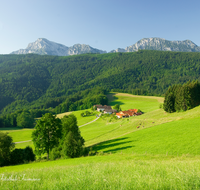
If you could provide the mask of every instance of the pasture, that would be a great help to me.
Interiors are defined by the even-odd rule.
[[[51,161],[44,161],[21,165],[0,168],[0,172],[6,179],[10,177],[17,177],[18,180],[0,180],[1,189],[24,189],[115,189],[200,189],[200,143],[199,139],[200,133],[200,106],[185,112],[173,113],[165,113],[164,110],[159,108],[160,103],[164,100],[160,97],[137,96],[120,93],[112,93],[108,94],[110,106],[119,103],[123,111],[132,108],[140,109],[145,113],[139,116],[115,120],[110,117],[101,117],[96,121],[80,128],[82,136],[86,141],[86,145],[99,153],[95,156],[71,159]],[[83,124],[94,120],[96,116],[88,116],[87,120],[80,116],[80,111],[72,113],[77,114],[78,122]],[[26,130],[18,130],[25,134],[22,139],[28,139],[28,134],[26,138]],[[10,132],[16,140],[18,131]]]

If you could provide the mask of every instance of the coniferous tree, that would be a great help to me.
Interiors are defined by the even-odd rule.
[[[165,111],[170,113],[175,111],[174,105],[175,103],[175,98],[173,88],[169,87],[168,91],[166,92],[164,101],[163,108]]]
[[[200,105],[200,85],[198,81],[194,81],[190,82],[190,81],[182,85],[175,85],[169,88],[165,95],[165,98],[163,106],[164,110],[171,113],[171,112],[178,111],[185,111],[193,108],[196,106]]]
[[[62,119],[62,133],[63,135],[61,143],[62,149],[62,154],[65,156],[70,157],[72,158],[81,156],[81,155],[83,151],[84,140],[80,133],[80,131],[77,125],[77,121],[76,117],[72,114],[68,115],[70,116],[64,116]]]
[[[165,111],[170,113],[175,112],[174,104],[175,102],[175,98],[173,93],[171,91],[166,97],[164,101],[163,107]]]

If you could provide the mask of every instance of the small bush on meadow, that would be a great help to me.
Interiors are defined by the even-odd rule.
[[[15,165],[24,163],[24,160],[23,149],[14,149],[11,153],[11,159],[10,163],[11,165]]]
[[[14,149],[11,153],[11,157],[10,164],[13,165],[21,164],[26,163],[32,161],[36,160],[35,159],[35,154],[33,152],[32,148],[28,146],[24,149]]]
[[[36,158],[34,152],[33,154],[33,149],[31,147],[27,146],[23,151],[24,156],[24,160],[29,162],[30,161],[34,161],[35,159]]]

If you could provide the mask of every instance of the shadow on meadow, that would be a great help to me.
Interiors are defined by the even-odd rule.
[[[117,93],[112,93],[107,95],[109,101],[109,105],[112,106],[117,105],[115,104],[121,105],[125,104],[124,103],[120,101],[118,101],[119,98],[115,96],[116,94]]]
[[[132,142],[134,141],[130,141],[126,140],[129,138],[127,137],[122,137],[124,138],[119,138],[102,142],[93,147],[93,151],[94,150],[98,152],[102,151],[106,153],[110,152],[114,152],[130,148],[134,147],[132,146],[123,146],[126,145],[128,143]],[[104,151],[102,150],[107,149]]]

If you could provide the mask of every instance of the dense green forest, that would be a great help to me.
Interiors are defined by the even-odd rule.
[[[182,86],[181,84],[170,86],[165,94],[165,98],[163,106],[164,110],[169,113],[177,111],[185,111],[200,105],[200,83],[197,81],[192,81],[191,83],[189,80],[186,84],[185,82]]]
[[[152,95],[163,95],[167,91],[168,87],[174,84],[182,84],[190,80],[200,80],[200,53],[186,52],[170,52],[142,50],[137,52],[125,53],[93,54],[85,54],[65,57],[29,54],[25,55],[0,55],[0,106],[1,114],[5,114],[13,112],[20,109],[40,109],[52,107],[57,109],[57,113],[64,110],[64,104],[58,105],[64,102],[70,95],[74,95],[79,92],[96,87],[101,87],[107,91],[116,91],[127,92],[135,94]],[[73,106],[80,107],[80,102]]]
[[[35,118],[37,118],[41,117],[46,113],[51,113],[55,114],[62,113],[70,111],[81,110],[90,108],[94,105],[96,104],[100,104],[104,105],[108,104],[108,100],[106,94],[107,92],[103,89],[99,87],[98,88],[88,89],[65,97],[48,99],[45,103],[42,109],[20,109],[16,111],[11,113],[3,114],[0,117],[0,128],[16,127],[27,128],[33,128],[35,124]],[[11,106],[8,108],[12,108]]]

